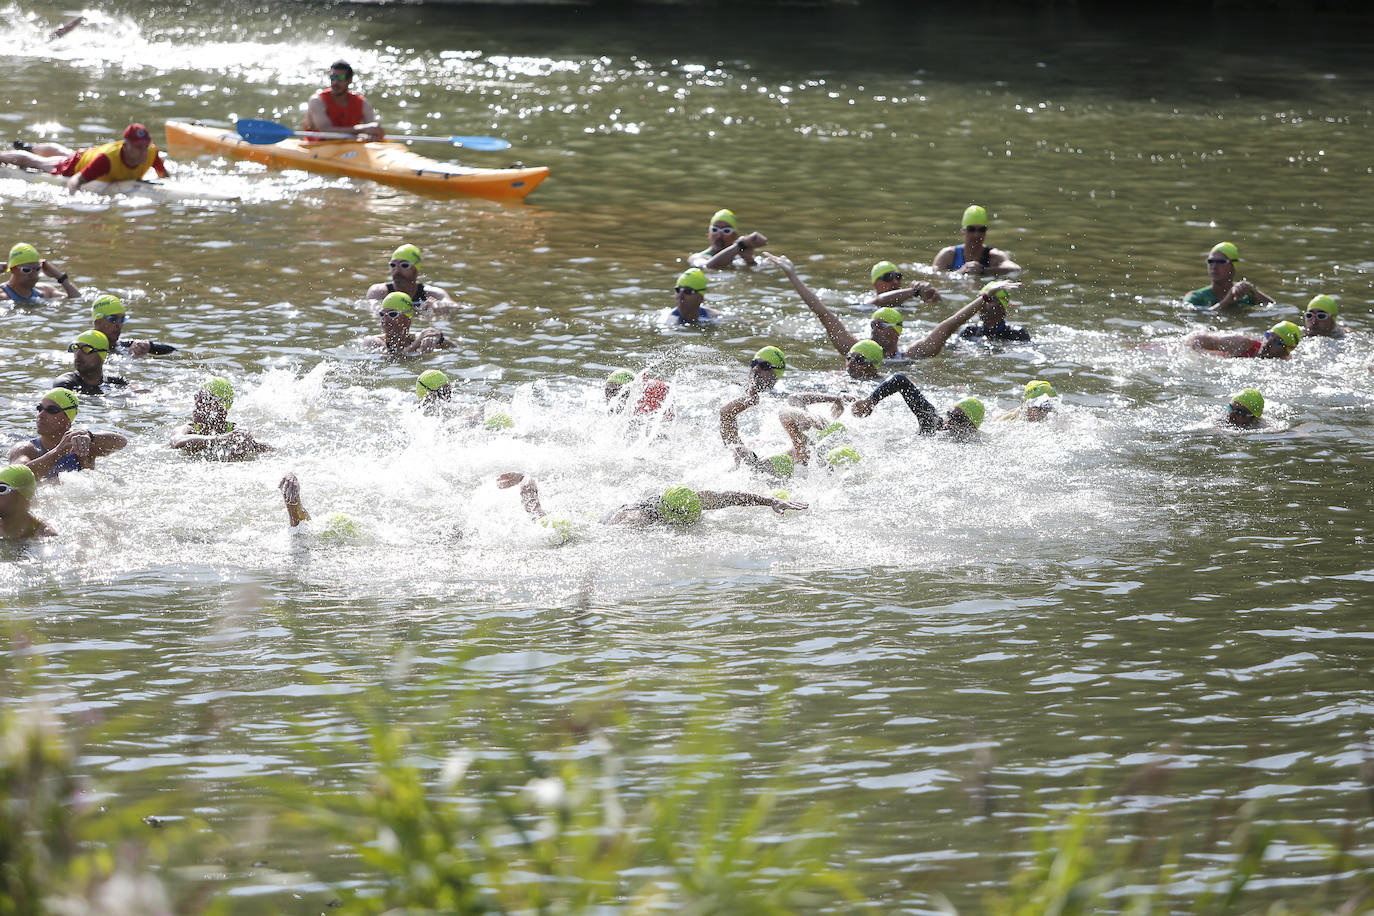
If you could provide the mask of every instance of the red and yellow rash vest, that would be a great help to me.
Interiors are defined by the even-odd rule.
[[[137,167],[130,167],[125,164],[121,155],[122,139],[79,151],[58,165],[52,173],[69,177],[79,173],[84,181],[102,180],[107,181],[139,180],[152,168],[158,175],[166,176],[166,169],[156,145],[149,143],[146,160]]]

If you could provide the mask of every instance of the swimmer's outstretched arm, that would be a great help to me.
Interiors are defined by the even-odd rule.
[[[759,400],[757,392],[750,388],[739,398],[729,402],[720,409],[720,430],[723,442],[727,447],[742,446],[738,430],[738,416],[751,407],[757,405]]]
[[[278,488],[282,493],[290,527],[295,528],[303,521],[310,521],[311,517],[301,503],[300,484],[294,472],[288,472],[278,484]]]
[[[847,354],[849,350],[859,339],[845,328],[842,322],[798,276],[792,262],[786,257],[765,252],[762,256],[764,260],[778,267],[786,275],[805,304],[820,320],[832,344],[842,354]]]
[[[810,405],[823,403],[831,405],[831,413],[836,419],[843,414],[847,403],[842,396],[819,393],[798,393],[788,397],[787,403],[799,407],[805,407]]]
[[[921,435],[932,435],[940,429],[940,419],[938,413],[920,391],[905,375],[897,373],[880,383],[868,397],[860,400],[853,405],[853,411],[856,416],[867,416],[876,404],[892,394],[900,393],[908,407],[917,418]]]
[[[939,324],[921,340],[914,343],[903,352],[902,356],[912,359],[933,357],[941,352],[949,338],[968,322],[991,297],[991,293],[981,293],[971,301]]]
[[[497,488],[507,488],[518,485],[522,504],[526,512],[533,518],[537,520],[547,515],[540,502],[536,479],[519,472],[508,472],[497,476]]]
[[[772,497],[737,491],[699,491],[703,510],[713,510],[737,506],[767,506],[780,514],[787,510],[803,510],[807,508],[807,503],[780,500]]]
[[[803,410],[788,409],[781,412],[779,416],[780,422],[793,444],[792,454],[797,462],[804,465],[808,464],[811,456],[807,430],[824,428],[825,424]]]
[[[938,290],[930,283],[923,281],[914,281],[910,287],[896,289],[884,293],[872,295],[865,300],[865,305],[876,308],[885,307],[894,307],[912,299],[919,298],[926,302],[942,301],[942,297]]]
[[[1255,343],[1252,339],[1240,334],[1220,334],[1208,332],[1192,334],[1185,340],[1192,349],[1217,351],[1232,356],[1242,356],[1248,353]]]

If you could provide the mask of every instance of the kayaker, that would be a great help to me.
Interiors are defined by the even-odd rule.
[[[461,308],[446,290],[433,286],[428,286],[419,280],[419,271],[421,260],[421,250],[413,244],[404,243],[391,254],[388,265],[391,275],[389,282],[375,284],[369,288],[366,298],[380,300],[395,292],[401,292],[411,296],[412,304],[418,309],[428,309],[436,314],[444,315]]]
[[[227,419],[227,413],[233,402],[235,395],[231,382],[222,377],[210,377],[203,382],[196,394],[191,420],[174,430],[170,443],[172,448],[218,460],[240,460],[254,457],[260,453],[273,450],[273,447],[257,440],[248,430],[240,428]]]
[[[974,204],[965,209],[961,222],[963,244],[944,248],[938,253],[932,263],[936,269],[970,276],[1001,275],[1015,272],[1021,269],[1004,251],[986,246],[985,241],[989,223],[987,211],[984,207]]]
[[[984,417],[985,410],[983,404],[976,398],[965,398],[956,403],[942,418],[920,391],[906,376],[898,373],[883,381],[870,395],[851,404],[851,411],[855,416],[862,417],[870,415],[877,404],[892,394],[900,394],[908,407],[918,420],[920,435],[934,435],[938,432],[948,433],[951,438],[961,441],[972,441],[979,437],[978,430]]]
[[[31,502],[36,493],[37,483],[35,476],[28,468],[21,465],[10,465],[0,470],[0,540],[23,540],[38,537],[56,536],[57,532],[50,524],[34,516],[30,510]]]
[[[453,349],[457,346],[447,339],[438,328],[426,328],[418,335],[410,333],[411,322],[414,309],[412,298],[404,292],[394,292],[387,295],[381,302],[377,313],[380,320],[382,334],[363,337],[362,344],[365,349],[384,352],[392,356],[411,356],[439,349]]]
[[[1290,321],[1283,321],[1276,324],[1258,340],[1239,334],[1196,333],[1187,338],[1187,343],[1193,348],[1218,355],[1239,358],[1264,358],[1287,359],[1301,339],[1302,329]]]
[[[93,303],[91,312],[94,330],[98,331],[106,336],[112,352],[121,352],[136,357],[150,355],[164,355],[175,352],[176,348],[172,345],[154,342],[150,340],[125,340],[120,336],[127,317],[123,301],[117,296],[110,294],[100,295]]]
[[[1206,260],[1211,285],[1189,292],[1185,297],[1185,303],[1196,308],[1218,311],[1234,306],[1252,306],[1258,304],[1272,304],[1274,300],[1262,292],[1248,280],[1235,281],[1236,269],[1235,265],[1239,260],[1237,247],[1232,242],[1219,242],[1208,252]]]
[[[106,387],[125,387],[128,383],[122,376],[106,375],[103,370],[105,360],[108,356],[110,349],[108,338],[99,331],[92,329],[79,334],[67,349],[73,354],[74,369],[52,381],[53,387],[73,390],[83,395],[103,395]]]
[[[304,131],[338,132],[343,127],[349,133],[364,135],[374,140],[381,140],[384,135],[379,119],[369,102],[360,94],[354,93],[349,90],[354,74],[353,68],[345,60],[338,60],[331,65],[328,78],[328,86],[308,101],[304,122]]]
[[[731,267],[737,257],[747,266],[753,266],[756,262],[753,252],[763,248],[768,244],[767,238],[757,231],[740,235],[736,216],[731,210],[722,208],[713,215],[708,226],[708,248],[687,257],[690,266],[705,269],[721,269]]]
[[[1006,312],[1011,300],[1008,290],[999,286],[995,281],[984,288],[991,293],[991,297],[980,306],[980,323],[967,326],[960,331],[959,338],[967,340],[982,340],[990,342],[1030,342],[1031,336],[1024,328],[1009,326],[1006,322]]]
[[[72,194],[87,183],[94,181],[116,182],[142,179],[151,168],[161,178],[169,177],[166,165],[148,130],[141,123],[132,123],[125,129],[120,140],[80,150],[73,150],[56,143],[40,144],[28,149],[0,150],[0,161],[21,167],[68,177],[67,188]]]
[[[1318,294],[1310,300],[1304,313],[1305,326],[1304,331],[1307,336],[1318,336],[1336,338],[1346,337],[1346,329],[1337,323],[1336,318],[1339,311],[1339,305],[1333,297],[1325,294]]]
[[[1258,390],[1252,388],[1240,391],[1233,395],[1228,403],[1226,412],[1222,419],[1223,424],[1240,428],[1253,429],[1261,426],[1265,400]]]
[[[128,441],[123,435],[113,432],[92,432],[89,428],[73,426],[78,410],[78,397],[67,388],[55,388],[42,396],[37,406],[36,437],[21,442],[11,447],[8,458],[11,463],[27,466],[38,479],[56,479],[60,473],[92,468],[96,459],[124,448]]]
[[[880,347],[884,358],[903,358],[912,359],[933,357],[941,352],[949,338],[983,308],[992,305],[999,290],[1004,292],[1013,286],[1009,281],[997,281],[986,285],[979,295],[940,323],[923,338],[901,351],[898,343],[903,323],[902,314],[892,307],[879,308],[870,316],[870,336]],[[861,339],[846,329],[841,321],[799,277],[789,258],[765,252],[764,259],[780,268],[788,278],[804,302],[820,320],[832,344],[838,352],[847,356]]]
[[[870,274],[874,292],[863,304],[872,307],[896,307],[909,300],[918,297],[926,302],[941,301],[941,294],[929,282],[916,280],[908,288],[902,285],[903,275],[898,267],[893,262],[884,260],[873,265]]]
[[[17,303],[36,303],[46,299],[56,298],[60,290],[68,298],[78,298],[82,293],[70,280],[67,274],[51,261],[43,258],[32,244],[21,242],[11,248],[7,264],[8,278],[0,287],[9,301]],[[58,286],[38,283],[40,274],[46,275],[58,282]]]
[[[679,274],[676,279],[674,288],[675,306],[670,309],[664,308],[659,315],[659,324],[674,326],[716,321],[722,316],[721,312],[707,308],[704,304],[707,279],[702,269],[691,267]]]

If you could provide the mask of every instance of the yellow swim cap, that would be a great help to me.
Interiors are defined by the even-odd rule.
[[[876,310],[871,316],[871,320],[882,321],[895,327],[898,332],[902,331],[903,317],[899,311],[893,308],[888,307],[884,307]]]
[[[396,310],[408,315],[412,314],[414,305],[411,298],[408,294],[401,292],[392,292],[385,297],[381,302],[380,309],[387,310]]]
[[[671,524],[682,526],[690,526],[700,519],[702,512],[702,505],[700,495],[688,487],[680,485],[668,488],[658,500],[658,508],[661,515]]]
[[[709,225],[713,225],[717,222],[725,222],[738,231],[738,223],[735,214],[729,209],[722,208],[715,213],[711,218]]]
[[[1297,346],[1302,336],[1302,329],[1292,322],[1288,321],[1281,321],[1269,329],[1269,333],[1273,333],[1283,341],[1290,351]]]
[[[818,441],[823,440],[832,435],[841,436],[845,434],[847,430],[844,424],[838,421],[834,421],[819,431]]]
[[[125,314],[126,310],[122,300],[111,294],[103,294],[93,301],[91,314],[93,319],[103,317]]]
[[[80,334],[68,348],[69,352],[75,351],[78,345],[83,344],[90,346],[98,353],[102,362],[108,356],[109,348],[109,341],[105,334],[92,328]]]
[[[1210,249],[1209,254],[1220,253],[1227,257],[1230,261],[1234,262],[1239,261],[1237,246],[1230,242],[1219,242]]]
[[[424,400],[429,394],[437,392],[443,387],[450,384],[449,378],[441,370],[431,369],[422,373],[417,379],[416,390],[417,399]]]
[[[77,417],[79,403],[76,393],[67,388],[55,388],[43,394],[42,398],[51,400],[65,411],[69,419],[73,420]]]
[[[975,429],[979,427],[984,418],[985,412],[984,405],[976,398],[969,397],[957,402],[954,406],[964,414],[972,423]]]
[[[199,390],[218,402],[226,412],[232,405],[235,397],[234,387],[225,377],[214,376],[209,378],[202,382]]]
[[[781,379],[786,365],[784,353],[778,348],[770,345],[757,350],[752,359],[761,360],[772,366],[776,378]]]
[[[496,411],[487,416],[484,422],[484,427],[488,430],[499,430],[510,429],[514,427],[514,422],[512,417],[507,413],[503,411]]]
[[[776,475],[784,478],[791,477],[795,470],[795,461],[791,456],[784,454],[778,454],[767,459],[773,470]]]
[[[872,268],[870,273],[872,282],[876,283],[884,274],[896,272],[900,274],[900,269],[892,262],[884,260],[876,263]]]
[[[993,288],[999,281],[989,281],[980,291],[981,293],[992,292],[995,298],[1005,307],[1010,304],[1010,294],[1006,288],[998,288],[994,290]]]
[[[611,384],[622,385],[633,383],[635,379],[634,373],[629,370],[623,369],[617,369],[610,374],[606,381]]]
[[[419,248],[412,244],[407,243],[400,246],[391,254],[390,260],[401,260],[409,262],[414,265],[418,266],[421,260],[421,253]]]
[[[40,263],[42,259],[37,250],[32,245],[25,243],[17,243],[10,250],[8,263],[6,269],[9,270],[21,265],[31,263]]]
[[[1027,401],[1042,396],[1056,397],[1057,393],[1053,387],[1049,382],[1042,380],[1033,380],[1025,385],[1023,393],[1023,401]]]
[[[1255,389],[1246,389],[1232,395],[1231,402],[1239,405],[1244,408],[1257,418],[1262,416],[1265,402],[1261,393]]]
[[[963,213],[961,226],[965,227],[972,226],[988,226],[988,215],[986,210],[982,206],[976,205],[969,205]]]
[[[846,466],[856,464],[861,460],[861,456],[857,449],[848,445],[834,448],[826,454],[825,461],[832,466]]]
[[[332,511],[322,518],[317,524],[318,538],[323,541],[330,542],[352,541],[359,539],[362,533],[361,527],[353,518],[342,512]]]
[[[543,531],[544,540],[551,546],[558,546],[568,541],[573,536],[573,523],[563,515],[545,514],[539,518],[538,523]]]
[[[685,287],[690,288],[699,292],[704,292],[707,288],[707,280],[704,272],[697,268],[693,267],[686,270],[679,274],[675,282],[675,287]]]
[[[883,351],[881,345],[870,339],[857,341],[850,349],[847,355],[857,355],[874,367],[880,366],[883,359]]]
[[[0,482],[15,488],[30,499],[35,495],[37,487],[37,480],[31,469],[23,465],[10,465],[0,470]]]
[[[1333,316],[1338,314],[1339,308],[1337,301],[1331,296],[1324,294],[1318,294],[1311,299],[1307,306],[1307,310],[1322,310]]]

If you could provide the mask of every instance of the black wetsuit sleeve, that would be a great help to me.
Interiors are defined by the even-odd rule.
[[[173,345],[156,342],[150,342],[150,355],[166,355],[175,352],[177,348]]]
[[[917,419],[920,427],[920,435],[934,435],[940,428],[940,419],[936,410],[913,383],[903,374],[897,373],[880,383],[868,397],[875,404],[894,393],[899,393]]]

